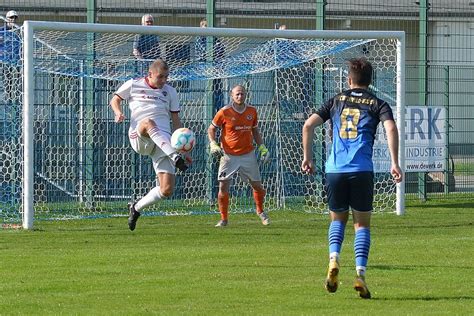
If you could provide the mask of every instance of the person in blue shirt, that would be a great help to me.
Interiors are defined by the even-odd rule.
[[[207,61],[207,36],[201,36],[197,38],[195,44],[195,55],[197,61]],[[225,48],[222,42],[217,37],[213,37],[213,60],[218,61],[225,57]],[[200,28],[207,28],[208,24],[207,19],[202,19],[200,22]]]
[[[2,77],[4,93],[5,101],[10,104],[9,108],[13,111],[18,110],[18,106],[10,106],[13,104],[19,104],[22,86],[21,61],[21,52],[22,44],[20,36],[20,28],[15,24],[18,19],[18,13],[12,9],[6,13],[4,26],[0,28],[0,64],[2,64]],[[11,115],[15,116],[18,114],[13,114]]]
[[[11,65],[16,65],[20,62],[21,44],[21,40],[15,29],[15,23],[18,18],[17,12],[13,10],[9,10],[6,15],[6,21],[3,27],[0,28],[0,62],[4,62]]]
[[[398,160],[398,151],[399,145],[398,130],[394,120],[392,111],[387,102],[378,98],[368,91],[372,78],[373,69],[371,64],[364,58],[349,60],[348,82],[350,89],[338,94],[329,100],[318,110],[307,119],[303,128],[303,151],[304,155],[301,167],[304,172],[311,173],[315,171],[312,148],[315,127],[320,125],[329,120],[332,127],[332,144],[330,154],[325,166],[327,185],[328,202],[331,220],[328,231],[329,251],[329,266],[325,284],[326,290],[331,293],[336,292],[338,287],[339,257],[344,236],[345,227],[349,216],[349,209],[351,207],[355,233],[354,247],[356,268],[356,276],[354,287],[360,297],[367,299],[371,297],[365,279],[365,275],[371,241],[370,226],[374,187],[372,153],[377,126],[381,121],[385,130],[391,159],[390,173],[397,184],[402,181],[402,173]]]
[[[208,62],[207,40],[207,36],[200,36],[196,38],[194,48],[195,60],[201,62]],[[214,107],[216,111],[222,107],[224,103],[223,83],[221,79],[213,79],[213,97]],[[225,56],[225,45],[217,37],[213,37],[213,56],[212,60],[215,65],[221,64],[222,60]],[[200,22],[200,28],[208,28],[208,23],[206,19],[202,19]]]
[[[159,36],[151,34],[137,34],[134,39],[133,48],[133,55],[138,59],[146,59],[153,60],[157,59],[161,57],[160,42]],[[153,26],[154,22],[153,16],[149,14],[142,15],[142,25],[147,26]]]

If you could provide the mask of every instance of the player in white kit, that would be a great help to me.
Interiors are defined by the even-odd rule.
[[[157,175],[158,185],[138,201],[129,204],[129,216],[128,223],[130,230],[134,230],[141,210],[163,198],[171,197],[175,184],[175,167],[184,172],[188,167],[183,157],[170,146],[170,135],[175,129],[183,127],[179,116],[180,108],[176,90],[166,83],[169,75],[169,67],[165,61],[158,59],[150,65],[148,75],[143,78],[128,80],[116,91],[110,103],[115,115],[115,123],[122,123],[125,118],[122,108],[121,102],[126,99],[131,112],[129,133],[129,139],[132,147],[138,154],[150,156],[153,162],[154,169]],[[191,162],[191,158],[186,155],[186,161]]]

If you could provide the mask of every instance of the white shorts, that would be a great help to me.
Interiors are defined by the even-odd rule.
[[[252,152],[242,155],[233,155],[225,154],[221,157],[219,166],[218,177],[219,181],[229,180],[237,171],[243,181],[249,180],[250,181],[261,181],[261,177],[255,151],[250,151]]]
[[[175,174],[175,168],[170,158],[153,142],[151,138],[144,136],[139,133],[138,129],[130,129],[128,134],[130,143],[133,150],[139,154],[149,156],[152,160],[154,169],[156,174],[161,173]]]

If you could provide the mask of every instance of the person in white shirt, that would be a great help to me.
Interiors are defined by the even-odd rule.
[[[134,230],[142,209],[155,203],[159,200],[171,196],[174,190],[175,182],[175,167],[184,172],[188,167],[185,160],[170,144],[170,138],[172,131],[183,126],[179,116],[180,108],[176,90],[166,83],[169,75],[169,67],[165,61],[158,59],[150,65],[147,77],[129,80],[119,87],[112,98],[110,103],[115,115],[115,123],[121,123],[126,119],[123,112],[121,102],[127,100],[131,115],[130,119],[129,138],[133,150],[142,155],[150,156],[153,162],[154,169],[157,175],[158,185],[138,201],[129,204],[129,215],[128,224],[130,230]],[[187,155],[186,159],[190,164],[191,158]],[[172,123],[171,129],[170,119]]]

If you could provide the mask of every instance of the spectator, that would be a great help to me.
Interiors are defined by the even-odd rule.
[[[274,25],[274,29],[282,30],[286,30],[287,28],[286,24],[281,24],[277,22]]]
[[[221,108],[224,104],[223,83],[221,79],[213,79],[213,96],[214,108],[217,110]],[[197,38],[195,44],[195,56],[197,61],[206,62],[208,58],[207,49],[207,36],[201,36]],[[225,56],[225,47],[221,41],[217,37],[213,37],[213,59],[212,59],[215,63],[219,63]],[[200,22],[200,28],[207,28],[208,24],[207,19],[202,19]]]
[[[15,65],[19,62],[20,58],[21,44],[21,40],[17,32],[18,28],[15,23],[18,18],[17,11],[11,10],[6,13],[6,21],[4,25],[0,30],[0,61]]]
[[[21,96],[22,83],[21,62],[21,40],[19,34],[20,29],[16,24],[18,17],[18,12],[11,10],[6,13],[5,23],[0,29],[0,59],[2,74],[1,80],[3,81],[4,97],[7,103],[14,104],[19,104]],[[11,107],[11,109],[15,109],[15,107]]]
[[[136,34],[133,45],[133,52],[134,56],[138,59],[156,59],[160,58],[161,54],[160,45],[160,41],[159,36],[150,34]],[[153,26],[154,22],[153,16],[149,14],[146,14],[142,16],[141,24],[145,26]]]
[[[207,61],[207,36],[201,36],[196,39],[195,48],[195,52],[196,60],[201,61]],[[218,38],[214,37],[213,40],[213,61],[217,61],[225,57],[225,48],[222,42]],[[207,28],[208,24],[207,19],[202,19],[200,22],[200,28]]]

